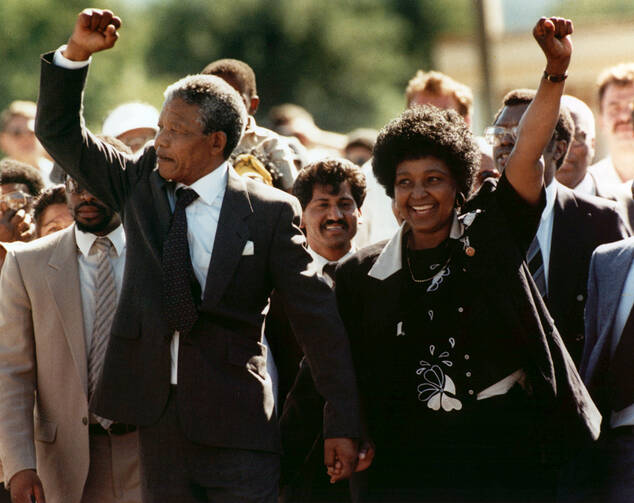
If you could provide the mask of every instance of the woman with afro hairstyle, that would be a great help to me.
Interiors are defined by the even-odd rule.
[[[538,226],[544,203],[542,152],[553,134],[571,51],[572,22],[558,18],[540,19],[533,33],[547,59],[546,68],[536,97],[522,120],[516,146],[499,181],[490,180],[467,202],[480,155],[467,126],[457,113],[426,106],[407,111],[382,128],[374,149],[373,169],[377,178],[394,200],[394,208],[404,223],[390,241],[365,248],[338,267],[335,294],[350,338],[364,411],[363,451],[352,485],[360,502],[442,501],[552,501],[558,467],[569,447],[597,436],[599,417],[535,288],[524,259]]]

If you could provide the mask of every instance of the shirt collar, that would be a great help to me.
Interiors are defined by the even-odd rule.
[[[86,257],[90,254],[91,247],[95,241],[99,236],[92,233],[81,231],[75,225],[75,237],[76,243],[82,255]],[[126,240],[124,231],[122,225],[120,225],[104,237],[109,238],[112,243],[118,257],[121,256],[125,249],[126,245]]]
[[[383,249],[372,267],[368,272],[368,276],[381,280],[384,280],[402,268],[402,247],[403,237],[409,230],[409,225],[404,221],[395,234]],[[454,209],[452,223],[449,236],[450,239],[457,239],[461,238],[464,232],[464,226],[458,217],[457,213]]]
[[[546,204],[541,216],[541,220],[547,220],[550,216],[553,210],[555,202],[557,191],[559,184],[553,176],[553,181],[549,185],[545,187],[546,197]]]
[[[346,254],[336,261],[331,261],[317,253],[309,246],[306,248],[313,259],[315,265],[319,271],[322,271],[324,266],[330,262],[339,263],[343,261],[352,255],[356,252],[356,249],[353,245],[351,248]]]
[[[587,172],[583,179],[574,187],[574,190],[581,193],[589,195],[596,195],[596,188],[594,180],[590,172]]]
[[[210,205],[214,202],[217,197],[226,187],[228,179],[228,173],[229,163],[226,161],[215,169],[197,180],[188,187],[180,182],[176,184],[176,189],[183,187],[187,187],[195,190],[199,197],[205,204]]]

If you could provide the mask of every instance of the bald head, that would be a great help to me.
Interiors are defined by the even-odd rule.
[[[573,189],[582,182],[586,175],[587,169],[591,164],[595,154],[595,144],[596,140],[595,121],[593,113],[586,103],[573,96],[564,95],[561,100],[561,106],[564,107],[569,111],[574,123],[574,133],[568,153],[561,167],[557,172],[556,177],[559,182]]]

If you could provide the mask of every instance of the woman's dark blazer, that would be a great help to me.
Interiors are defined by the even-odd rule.
[[[537,229],[541,208],[531,208],[522,201],[504,176],[499,182],[488,180],[459,218],[455,218],[450,237],[460,237],[460,251],[452,256],[452,268],[462,267],[468,278],[469,294],[496,308],[490,322],[495,324],[497,316],[504,316],[508,325],[515,328],[508,334],[520,348],[520,353],[529,385],[529,391],[535,398],[544,444],[556,447],[556,451],[598,438],[601,416],[590,398],[539,294],[524,260],[527,249]],[[406,271],[401,267],[402,237],[405,230],[403,226],[390,241],[370,246],[360,251],[342,264],[337,270],[336,291],[339,309],[350,338],[363,402],[366,414],[374,409],[373,397],[381,396],[381,382],[388,381],[380,378],[382,357],[389,348],[391,338],[396,336],[402,300],[401,293]],[[479,392],[491,383],[482,382]],[[509,222],[509,214],[515,215]]]

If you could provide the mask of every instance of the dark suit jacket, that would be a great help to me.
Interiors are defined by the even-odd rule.
[[[541,442],[550,455],[557,457],[566,449],[598,436],[598,413],[584,386],[532,279],[524,260],[527,249],[537,228],[537,221],[518,219],[509,223],[506,209],[501,208],[493,187],[507,182],[504,177],[499,182],[489,179],[469,205],[468,210],[479,211],[466,233],[475,254],[457,253],[452,260],[453,268],[469,275],[465,297],[473,299],[473,306],[458,327],[471,335],[466,339],[469,353],[478,361],[489,361],[491,357],[486,345],[488,333],[475,334],[472,327],[496,323],[506,319],[505,326],[513,327],[507,341],[517,346],[537,409],[536,424],[540,425]],[[351,341],[362,401],[370,437],[375,438],[374,430],[384,427],[386,400],[392,389],[384,373],[399,322],[402,318],[403,288],[408,272],[399,265],[392,267],[393,273],[383,272],[383,279],[370,273],[380,257],[386,257],[384,250],[399,243],[398,233],[386,246],[381,243],[364,248],[337,268],[336,291],[339,308]],[[495,382],[494,376],[483,372],[481,377],[473,376],[473,386],[477,393]],[[377,457],[382,447],[377,444]],[[395,264],[390,259],[383,264]],[[489,321],[482,322],[482,315]]]
[[[358,399],[348,343],[331,289],[317,277],[304,272],[311,259],[303,246],[304,238],[299,228],[301,211],[296,200],[280,191],[243,178],[230,170],[198,321],[190,334],[181,338],[178,359],[178,408],[182,429],[190,440],[206,445],[280,452],[280,443],[271,385],[265,380],[266,356],[261,340],[262,312],[274,287],[280,295],[303,350],[311,366],[317,387],[328,402],[324,410],[324,433],[326,437],[358,437]],[[128,156],[101,142],[82,126],[81,101],[87,69],[69,70],[52,65],[52,53],[43,57],[40,95],[35,133],[54,159],[88,190],[122,215],[128,243],[124,282],[105,361],[102,379],[91,405],[98,414],[125,423],[148,425],[159,420],[167,401],[170,383],[170,341],[172,336],[161,311],[163,287],[161,269],[162,246],[170,225],[171,213],[167,197],[168,183],[158,174],[154,147],[149,145],[139,157]],[[254,243],[253,255],[241,255],[248,240]]]
[[[561,185],[557,188],[549,263],[548,284],[549,292],[546,304],[565,343],[576,364],[580,361],[584,338],[584,307],[587,294],[587,280],[591,255],[597,246],[622,239],[630,234],[616,209],[616,203],[596,197],[581,195]]]

